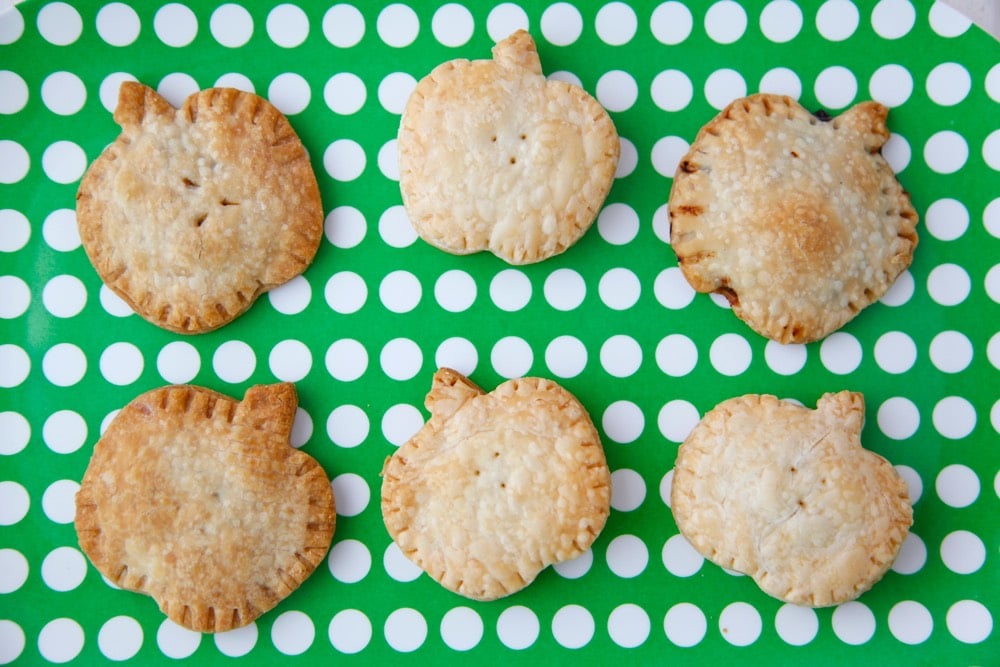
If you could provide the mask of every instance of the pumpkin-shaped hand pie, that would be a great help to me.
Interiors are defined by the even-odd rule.
[[[759,94],[736,100],[703,127],[679,165],[670,194],[671,242],[684,276],[696,291],[721,293],[729,299],[734,313],[760,334],[783,343],[815,341],[836,330],[885,293],[910,264],[916,243],[917,213],[880,150],[889,138],[886,107],[874,102],[864,102],[825,122],[786,96]]]
[[[487,250],[511,264],[535,263],[564,251],[585,233],[597,215],[613,182],[620,150],[617,132],[607,113],[597,101],[577,85],[545,79],[532,37],[521,29],[494,46],[492,60],[452,60],[437,67],[417,84],[404,109],[398,135],[400,184],[405,210],[421,238],[448,253],[464,254]]]
[[[323,232],[323,213],[317,183],[305,149],[286,118],[268,102],[254,94],[226,88],[214,88],[195,93],[177,110],[150,88],[134,82],[122,83],[114,117],[122,133],[89,167],[77,194],[77,216],[82,245],[103,281],[146,320],[177,333],[198,333],[218,328],[245,312],[260,294],[301,274],[314,258]]]
[[[906,484],[888,460],[861,447],[860,438],[864,415],[863,396],[847,391],[822,396],[815,411],[768,395],[747,395],[725,401],[707,413],[679,449],[672,482],[671,507],[679,529],[696,550],[717,565],[750,574],[765,593],[793,604],[815,606],[834,605],[856,598],[878,581],[894,562],[913,519]]]
[[[121,587],[151,595],[171,621],[200,632],[225,631],[248,624],[292,593],[323,561],[333,536],[336,515],[332,490],[324,469],[310,456],[289,446],[289,439],[297,407],[296,391],[291,383],[251,387],[241,403],[201,387],[171,386],[144,393],[123,408],[98,442],[76,498],[76,529],[81,548],[104,576]]]
[[[386,461],[383,471],[382,512],[386,528],[401,551],[446,588],[472,599],[489,600],[511,594],[530,584],[545,566],[577,557],[586,551],[601,531],[610,511],[610,475],[599,437],[585,409],[571,394],[551,381],[537,378],[510,379],[488,394],[451,369],[438,370],[425,403],[432,416],[419,432]]]

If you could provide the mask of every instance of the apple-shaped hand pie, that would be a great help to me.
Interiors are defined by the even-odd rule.
[[[303,272],[313,259],[323,233],[323,213],[316,179],[305,149],[286,118],[268,102],[254,94],[226,88],[214,88],[195,93],[177,110],[150,88],[134,82],[122,83],[114,118],[123,131],[90,166],[77,193],[77,217],[82,245],[102,280],[146,320],[177,333],[200,333],[220,327],[246,311],[260,294],[286,282]]]
[[[548,380],[536,378],[511,379],[487,394],[453,369],[438,370],[425,403],[432,416],[419,432],[386,461],[383,469],[382,512],[387,530],[402,552],[444,587],[471,599],[490,600],[511,594],[530,584],[544,567],[580,556],[589,548],[603,528],[610,510],[610,474],[598,435],[585,409],[569,392]]]
[[[766,395],[748,395],[724,401],[706,414],[678,450],[672,485],[671,508],[680,531],[701,555],[723,567],[751,575],[765,593],[793,604],[815,606],[835,605],[858,597],[882,577],[895,560],[913,519],[906,483],[887,460],[861,447],[860,438],[864,415],[862,394],[845,391],[820,397],[816,411]]]
[[[880,150],[889,138],[886,107],[874,102],[859,103],[836,118],[814,116],[789,97],[759,94],[736,100],[702,128],[678,167],[670,194],[671,242],[684,276],[696,291],[721,293],[729,299],[734,313],[760,334],[783,343],[806,343],[834,332],[883,295],[910,264],[917,241],[917,213]]]
[[[512,265],[534,263],[563,252],[586,232],[599,212],[614,179],[620,148],[618,134],[604,107],[577,85],[545,80],[533,39],[522,29],[495,45],[492,60],[453,60],[440,65],[418,83],[404,108],[398,134],[400,185],[404,207],[417,233],[428,243],[455,255],[488,250]]]
[[[291,383],[251,387],[241,403],[206,389],[185,385],[164,387],[140,395],[121,410],[96,445],[76,499],[76,529],[80,546],[104,577],[123,588],[151,595],[166,615],[180,625],[201,632],[224,631],[246,625],[290,595],[325,559],[335,528],[335,503],[327,475],[314,458],[289,446],[289,439],[297,406],[297,395]]]

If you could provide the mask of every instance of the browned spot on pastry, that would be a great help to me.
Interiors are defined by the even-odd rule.
[[[702,214],[704,210],[703,207],[696,205],[679,205],[676,209],[678,213],[691,216],[698,216]]]

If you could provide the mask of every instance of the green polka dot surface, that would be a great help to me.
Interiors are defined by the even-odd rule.
[[[625,654],[644,663],[673,661],[837,664],[856,657],[895,664],[986,664],[996,659],[995,618],[1000,607],[1000,483],[997,448],[1000,420],[1000,47],[944,4],[909,0],[625,3],[353,4],[30,2],[0,13],[0,664],[118,661],[272,664],[275,659],[371,662],[408,656],[425,663],[456,659],[603,663]],[[86,560],[74,539],[72,502],[95,442],[117,410],[142,391],[169,383],[196,383],[239,398],[250,384],[295,381],[301,398],[291,442],[320,460],[333,482],[339,518],[329,559],[299,590],[255,623],[228,633],[201,636],[165,620],[148,597],[116,591]],[[821,343],[784,346],[761,339],[732,315],[724,299],[695,294],[684,281],[670,247],[666,202],[672,175],[698,129],[733,98],[760,90],[783,93],[835,114],[869,97],[889,106],[891,137],[883,153],[914,200],[921,239],[912,265],[881,300]],[[286,113],[311,155],[326,211],[325,238],[313,265],[227,327],[189,338],[152,327],[101,284],[80,246],[74,210],[75,191],[88,164],[119,132],[111,118],[120,82],[135,79],[154,87],[175,106],[196,89],[218,85],[256,91]],[[378,502],[382,461],[421,426],[431,375],[442,364],[456,368],[487,389],[512,376],[539,375],[558,380],[588,407],[603,438],[613,479],[612,514],[602,535],[584,556],[545,571],[531,587],[507,599],[477,604],[446,592],[401,555],[382,526]],[[868,411],[863,443],[896,464],[915,503],[913,529],[886,578],[856,601],[819,611],[787,605],[762,594],[750,579],[708,564],[677,531],[668,505],[676,447],[708,409],[742,393],[773,393],[812,406],[822,393],[842,389],[863,391]],[[532,30],[547,76],[581,84],[609,110],[622,138],[622,156],[610,195],[593,228],[569,252],[539,264],[513,269],[490,255],[449,256],[418,240],[400,203],[395,138],[401,111],[416,81],[445,59],[487,57],[492,43],[520,26]]]

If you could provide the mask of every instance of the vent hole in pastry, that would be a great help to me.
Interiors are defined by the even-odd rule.
[[[506,484],[503,482],[500,483],[500,488],[503,489],[507,488],[506,487]]]
[[[799,153],[793,150],[791,152],[790,150],[790,155],[794,158],[798,158],[800,157]]]
[[[197,227],[201,227],[206,220],[207,218],[207,214],[201,214],[195,221],[195,226]]]
[[[480,470],[475,470],[474,473],[475,476],[480,476],[481,472]]]
[[[798,472],[797,471],[797,468],[794,466],[792,466],[789,468],[789,472],[794,473]]]
[[[806,504],[804,500],[803,499],[799,499],[797,502],[798,506],[801,508],[805,508],[806,506]]]
[[[513,156],[511,156],[509,160],[510,164],[515,164],[516,162],[516,158]]]
[[[200,184],[185,176],[182,180],[183,184],[188,188],[196,188],[200,187]]]
[[[497,458],[499,457],[499,453],[498,451],[494,451],[493,454],[493,458]]]
[[[223,206],[232,206],[239,205],[239,202],[232,201],[227,198],[223,198],[219,203]]]
[[[520,136],[520,138],[522,141],[526,140],[527,137],[526,134],[522,133]]]

